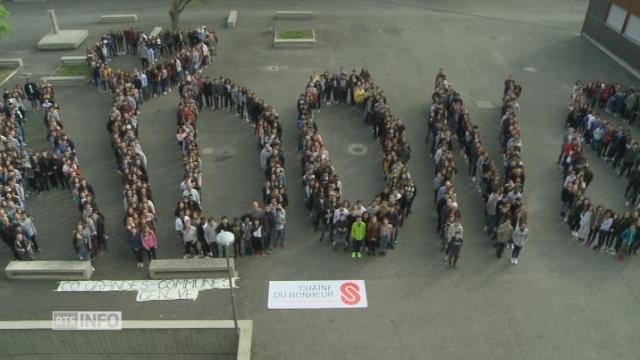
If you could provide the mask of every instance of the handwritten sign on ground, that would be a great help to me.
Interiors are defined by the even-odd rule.
[[[171,300],[196,300],[200,291],[216,289],[229,289],[229,280],[225,278],[214,279],[208,278],[201,279],[178,279],[156,280],[109,280],[87,281],[60,281],[58,288],[54,291],[65,292],[100,292],[123,291],[137,291],[137,295],[136,300],[140,302],[148,301]],[[237,278],[233,278],[233,286],[237,288]]]

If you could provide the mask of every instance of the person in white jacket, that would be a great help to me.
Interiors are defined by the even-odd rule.
[[[203,228],[206,244],[207,245],[206,254],[207,257],[217,257],[220,252],[219,251],[218,246],[216,242],[216,238],[217,234],[216,230],[218,227],[218,225],[213,217],[209,217],[207,222],[204,224]]]
[[[529,231],[526,223],[520,223],[512,233],[512,237],[514,245],[514,250],[513,248],[511,263],[515,265],[518,263],[518,258],[522,249],[524,245],[527,240]]]

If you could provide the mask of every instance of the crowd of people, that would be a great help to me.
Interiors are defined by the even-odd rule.
[[[565,122],[566,128],[558,161],[562,169],[562,204],[561,215],[571,230],[573,235],[587,247],[616,256],[619,261],[632,254],[640,255],[637,228],[640,223],[639,203],[640,185],[640,145],[623,126],[617,126],[604,117],[600,110],[605,107],[605,112],[620,115],[631,123],[637,111],[638,100],[632,87],[625,91],[620,84],[606,84],[602,82],[588,82],[577,81],[573,89],[570,99],[567,118]],[[586,195],[586,190],[595,177],[586,158],[585,149],[591,149],[598,158],[603,158],[619,175],[627,177],[627,186],[624,193],[628,210],[620,212],[595,203]]]
[[[189,233],[183,236],[181,231],[181,239],[191,239],[193,225],[197,225],[197,236],[205,236],[202,230],[212,226],[213,218],[206,222],[199,216],[200,210],[201,171],[202,165],[197,148],[195,131],[198,111],[202,109],[204,102],[202,79],[194,76],[209,66],[214,56],[218,40],[214,31],[208,31],[205,25],[196,29],[171,31],[165,30],[157,34],[148,35],[142,31],[130,29],[105,33],[93,47],[87,49],[87,62],[92,68],[92,78],[97,88],[113,95],[114,103],[109,115],[107,127],[112,139],[112,146],[123,182],[123,202],[125,213],[124,225],[127,232],[129,245],[135,255],[138,268],[145,267],[142,254],[146,254],[149,262],[156,258],[156,250],[158,246],[156,212],[147,171],[147,159],[139,140],[139,111],[142,104],[151,98],[167,94],[172,91],[179,91],[182,99],[179,113],[179,128],[177,136],[185,162],[185,179],[180,186],[184,197],[178,206],[177,214],[181,214],[181,228]],[[122,55],[138,55],[142,66],[131,73],[112,69],[109,65],[112,57]],[[185,240],[185,256],[198,254],[213,255],[214,250],[209,246],[197,249]],[[229,91],[223,91],[224,103],[228,104]],[[215,238],[211,237],[204,245],[210,245]]]
[[[274,108],[256,96],[253,92],[233,81],[222,77],[214,79],[188,75],[178,86],[181,99],[178,106],[177,119],[177,140],[184,162],[184,176],[180,186],[181,199],[175,208],[175,230],[184,245],[184,258],[207,257],[216,257],[226,255],[226,249],[219,247],[216,242],[217,235],[223,231],[233,232],[235,239],[232,256],[254,255],[258,257],[269,254],[276,248],[285,248],[286,209],[288,205],[284,168],[285,158],[281,139],[282,131],[278,114]],[[254,202],[249,212],[232,220],[226,216],[222,216],[219,220],[213,217],[205,218],[202,214],[201,192],[202,188],[202,163],[197,142],[197,120],[204,103],[208,109],[227,111],[252,124],[256,135],[261,169],[265,177],[265,182],[262,190],[264,209],[258,202]]]
[[[32,260],[36,257],[35,253],[40,251],[36,238],[37,232],[32,220],[28,212],[26,201],[29,191],[25,180],[30,171],[31,161],[30,157],[32,152],[27,147],[24,128],[26,120],[26,109],[25,105],[26,97],[21,87],[17,85],[14,89],[6,89],[3,95],[3,100],[0,104],[0,184],[2,188],[0,194],[0,236],[3,242],[12,252],[16,260]]]
[[[468,172],[472,179],[485,204],[485,230],[494,242],[497,257],[501,258],[505,248],[513,248],[510,264],[516,264],[521,250],[528,237],[527,214],[523,196],[524,177],[524,165],[521,157],[522,147],[517,118],[519,110],[518,100],[523,88],[509,76],[505,81],[502,100],[499,141],[501,147],[503,166],[502,174],[481,141],[479,127],[472,122],[460,94],[456,92],[448,81],[443,69],[439,69],[435,81],[435,88],[428,111],[428,126],[427,141],[431,140],[430,151],[436,165],[433,185],[437,222],[437,232],[441,239],[441,248],[449,265],[454,269],[460,256],[464,235],[464,228],[461,222],[462,216],[457,200],[454,183],[458,169],[455,164],[454,138],[457,140],[461,155],[468,167]]]
[[[54,100],[54,87],[45,82],[41,87],[44,99],[39,107],[44,111],[44,122],[47,128],[47,134],[46,139],[50,142],[51,148],[49,155],[44,151],[32,155],[35,185],[38,191],[49,188],[49,184],[54,188],[59,185],[62,190],[69,189],[81,214],[81,218],[72,232],[72,245],[79,258],[84,261],[91,261],[108,249],[107,244],[108,237],[105,232],[105,218],[97,207],[95,191],[82,174],[78,161],[74,142],[66,134],[62,121],[60,105]],[[42,176],[35,178],[37,172],[49,174],[49,182]],[[35,83],[27,82],[24,89],[35,87]],[[57,174],[55,182],[51,174]]]
[[[218,38],[214,31],[208,31],[204,25],[195,30],[182,31],[178,30],[174,32],[166,30],[157,35],[149,36],[144,32],[132,29],[105,33],[95,45],[87,49],[87,61],[91,68],[91,74],[92,80],[97,88],[112,93],[118,86],[120,79],[131,76],[128,72],[113,69],[109,64],[113,56],[126,55],[137,55],[141,61],[140,71],[136,70],[132,80],[140,95],[138,101],[141,103],[152,97],[164,95],[175,89],[178,83],[185,79],[186,74],[198,74],[212,62],[218,42]],[[167,61],[161,62],[162,56]]]
[[[347,252],[350,248],[352,258],[361,258],[363,250],[368,255],[385,255],[388,249],[393,249],[398,243],[398,231],[404,221],[411,213],[411,206],[418,192],[406,165],[410,158],[411,150],[407,138],[405,125],[391,113],[384,92],[374,84],[373,79],[365,67],[359,73],[354,69],[349,73],[342,67],[334,75],[327,71],[311,75],[297,103],[298,115],[296,124],[298,131],[298,144],[303,172],[304,197],[307,208],[311,211],[312,231],[320,230],[320,242],[327,236],[335,251],[340,245]],[[362,116],[363,122],[371,127],[374,139],[379,139],[384,153],[382,164],[385,183],[383,190],[366,207],[360,199],[353,204],[343,198],[341,181],[333,166],[314,117],[323,105],[328,106],[332,104],[356,108]]]
[[[66,134],[63,126],[60,106],[55,99],[55,92],[53,86],[45,81],[40,84],[28,79],[22,88],[18,84],[13,90],[6,90],[0,116],[2,132],[2,181],[3,185],[1,217],[2,241],[13,250],[15,258],[21,260],[35,260],[35,254],[41,250],[36,239],[37,231],[27,209],[26,198],[30,193],[39,195],[44,191],[58,189],[70,191],[82,216],[72,233],[72,244],[79,258],[89,262],[107,248],[103,216],[98,210],[93,189],[82,175],[79,166],[74,143]],[[40,111],[47,130],[46,140],[52,145],[49,149],[31,151],[26,145],[24,125],[27,119],[27,102],[35,118]]]
[[[582,88],[586,102],[585,106],[594,109],[604,109],[604,113],[611,114],[615,117],[621,116],[625,123],[632,125],[637,120],[640,113],[639,95],[633,87],[626,88],[618,82],[608,83],[601,81],[586,82],[578,81],[575,85]],[[578,124],[572,123],[570,125],[575,129]],[[568,120],[574,121],[573,117],[569,115]]]

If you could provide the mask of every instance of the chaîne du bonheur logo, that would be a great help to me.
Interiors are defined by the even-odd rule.
[[[337,308],[367,308],[368,304],[367,302],[366,289],[364,280],[327,280],[323,281],[269,281],[268,309],[314,309]]]

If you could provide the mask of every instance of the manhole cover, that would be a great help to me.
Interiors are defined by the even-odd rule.
[[[492,109],[493,107],[493,105],[488,101],[477,101],[476,103],[479,108],[486,109]]]
[[[358,156],[366,154],[368,150],[368,148],[366,145],[358,143],[354,143],[354,144],[349,145],[347,150],[350,154]]]
[[[206,155],[210,155],[214,153],[214,149],[211,147],[206,147],[202,149],[202,154]]]

